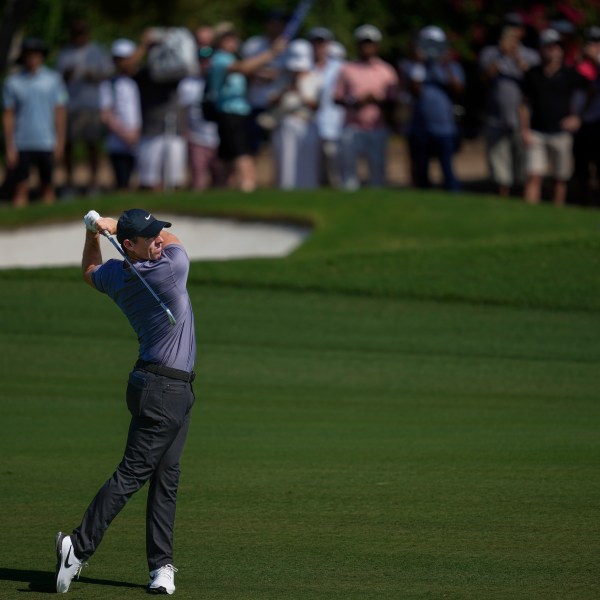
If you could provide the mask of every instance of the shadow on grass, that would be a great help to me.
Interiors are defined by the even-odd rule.
[[[20,592],[56,593],[55,582],[55,573],[48,571],[40,571],[0,568],[0,581],[29,582],[28,588],[19,589]],[[86,577],[81,577],[78,581],[80,583],[126,588],[141,588],[146,589],[145,585],[131,583],[127,582],[102,579],[97,579]]]

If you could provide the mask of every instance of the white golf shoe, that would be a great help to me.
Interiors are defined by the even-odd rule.
[[[71,583],[74,578],[78,578],[83,567],[88,565],[76,558],[70,536],[59,532],[56,537],[56,552],[57,556],[56,577],[56,591],[59,593],[66,593],[69,589]]]
[[[175,592],[174,573],[178,571],[173,565],[168,564],[150,572],[150,579],[147,592],[157,594],[172,594]]]

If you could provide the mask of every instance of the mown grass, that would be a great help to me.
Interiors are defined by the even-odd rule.
[[[189,287],[196,314],[199,347],[194,422],[184,457],[176,540],[178,598],[253,599],[488,598],[590,599],[599,597],[599,406],[596,380],[600,355],[598,296],[598,213],[529,206],[487,198],[404,192],[278,194],[103,198],[102,212],[117,214],[121,208],[143,203],[158,212],[227,213],[244,217],[311,219],[317,229],[306,245],[286,260],[193,264]],[[136,342],[116,307],[82,283],[76,269],[0,272],[2,451],[0,458],[3,545],[0,551],[1,598],[40,597],[52,587],[54,532],[76,525],[89,500],[119,460],[128,422],[123,397],[125,377],[135,358]],[[90,566],[69,593],[75,598],[134,598],[144,593],[144,492],[139,493],[115,521]],[[82,217],[87,201],[54,208],[36,207],[20,213],[0,212],[0,221],[13,224]]]

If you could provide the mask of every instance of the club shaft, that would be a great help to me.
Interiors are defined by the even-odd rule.
[[[134,266],[123,250],[111,236],[109,232],[105,230],[101,233],[110,241],[140,280],[166,313],[171,324],[175,326],[176,321],[170,309],[162,302],[158,296]]]

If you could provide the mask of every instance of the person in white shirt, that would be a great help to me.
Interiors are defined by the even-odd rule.
[[[343,128],[345,116],[345,109],[335,102],[334,94],[337,77],[346,56],[346,51],[343,45],[333,40],[333,33],[324,27],[314,27],[308,34],[308,38],[313,45],[315,56],[315,69],[322,74],[322,88],[318,107],[315,116],[320,143],[320,178],[323,183],[332,187],[341,187],[341,178],[339,154],[339,142]]]
[[[311,44],[307,40],[297,39],[289,44],[286,59],[287,83],[274,99],[277,123],[273,133],[273,151],[275,160],[276,182],[281,189],[307,189],[319,187],[319,139],[314,115],[317,108],[322,85],[322,78],[318,72],[313,69],[313,52]]]
[[[191,187],[195,190],[205,190],[214,185],[221,179],[221,166],[218,157],[219,139],[217,122],[207,121],[204,117],[201,104],[206,84],[205,76],[208,71],[212,49],[208,45],[203,45],[198,48],[200,68],[200,76],[184,78],[178,85],[178,102],[184,113],[183,124],[183,135],[186,139],[188,144],[188,154],[191,176]]]
[[[110,80],[101,83],[99,93],[99,103],[101,114],[101,119],[108,131],[106,142],[106,148],[112,164],[115,182],[117,189],[126,189],[130,187],[131,177],[135,168],[137,148],[141,130],[141,114],[139,90],[137,84],[131,77],[132,64],[126,61],[136,52],[136,45],[133,41],[126,39],[118,39],[112,44],[111,52],[117,75]]]

